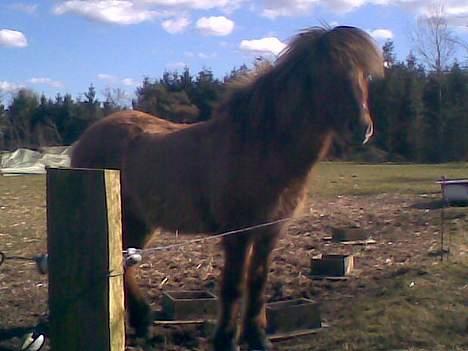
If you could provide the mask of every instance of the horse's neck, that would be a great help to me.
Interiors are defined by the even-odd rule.
[[[262,131],[261,127],[256,126],[257,130],[251,130],[244,134],[239,134],[238,125],[234,126],[228,121],[224,121],[229,125],[218,129],[227,132],[221,139],[228,142],[229,154],[239,159],[248,160],[249,166],[254,165],[255,176],[251,179],[262,178],[266,180],[270,189],[274,188],[274,191],[279,191],[299,182],[304,182],[312,166],[325,155],[331,143],[332,137],[331,132],[320,128],[307,125],[295,125],[281,131],[267,130]]]
[[[298,85],[297,79],[287,78],[280,80],[273,71],[258,80],[233,94],[229,100],[222,106],[220,118],[214,123],[224,124],[218,130],[223,131],[224,135],[221,140],[227,140],[231,155],[235,155],[240,152],[239,159],[248,160],[248,166],[255,165],[255,178],[263,177],[273,183],[278,191],[304,180],[315,162],[321,158],[331,142],[331,130],[328,122],[321,114],[313,87]]]
[[[288,186],[292,183],[299,181],[305,181],[306,178],[314,164],[325,157],[332,142],[332,132],[318,131],[316,132],[308,133],[299,137],[290,144],[286,145],[278,144],[278,150],[273,157],[280,159],[280,164],[274,166],[275,169],[269,169],[270,173],[275,175],[284,186]]]

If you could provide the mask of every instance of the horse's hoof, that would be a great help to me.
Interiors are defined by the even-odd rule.
[[[152,337],[149,326],[143,325],[145,326],[141,325],[140,326],[136,326],[134,327],[135,333],[135,338],[139,340],[148,342]]]
[[[248,351],[272,351],[273,349],[273,345],[268,341],[265,342],[261,344],[263,345],[252,346],[248,345]]]
[[[273,346],[272,344],[268,339],[264,331],[248,335],[244,335],[244,341],[247,345],[249,351],[269,351],[273,350]]]
[[[230,342],[232,343],[224,344],[217,344],[213,343],[213,351],[240,351],[240,347],[234,342]]]
[[[151,311],[148,305],[144,304],[138,306],[138,313],[131,314],[129,322],[131,327],[133,327],[135,334],[136,338],[149,340],[152,337],[151,332],[152,316]]]
[[[240,349],[237,343],[237,341],[235,337],[234,338],[235,333],[231,333],[227,334],[217,331],[214,335],[213,340],[212,338],[213,351],[239,351]]]

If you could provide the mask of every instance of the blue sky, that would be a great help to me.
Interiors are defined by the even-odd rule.
[[[435,5],[429,0],[181,0],[42,0],[37,1],[17,0],[0,0],[0,97],[6,98],[20,87],[27,87],[50,96],[67,91],[76,97],[92,83],[99,93],[108,88],[121,88],[131,95],[145,76],[160,77],[165,70],[181,70],[186,64],[194,74],[204,67],[211,68],[218,77],[243,64],[251,64],[256,56],[262,55],[273,58],[299,30],[322,23],[357,26],[368,31],[381,46],[388,37],[394,40],[398,59],[403,60],[412,48],[411,33],[415,30],[417,18],[428,14]],[[442,8],[452,31],[463,40],[468,41],[468,0],[445,0]],[[458,50],[457,57],[463,61],[468,55],[466,48]]]

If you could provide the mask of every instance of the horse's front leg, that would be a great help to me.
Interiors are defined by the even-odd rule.
[[[237,340],[237,320],[239,313],[239,300],[242,294],[243,282],[247,249],[249,246],[247,238],[243,236],[224,238],[223,243],[225,258],[220,291],[220,298],[219,313],[217,325],[213,340],[214,351],[234,351],[238,349]]]
[[[138,285],[135,275],[137,267],[130,267],[125,270],[124,280],[125,286],[126,303],[129,317],[129,322],[135,331],[135,336],[139,338],[148,339],[150,336],[149,328],[151,323],[151,311],[150,307],[142,293]]]
[[[269,269],[269,256],[276,242],[277,233],[273,232],[264,232],[254,239],[247,274],[247,294],[244,314],[243,319],[243,339],[247,344],[250,350],[257,350],[259,351],[270,350],[272,346],[266,335],[265,329],[266,325],[264,293]]]
[[[136,337],[146,339],[150,338],[150,327],[152,320],[151,309],[138,285],[136,278],[136,274],[137,266],[133,266],[125,269],[124,279],[125,287],[125,297],[129,323],[134,328]],[[138,218],[128,211],[123,211],[123,243],[125,248],[144,248],[146,242],[149,237],[150,230],[143,221]]]

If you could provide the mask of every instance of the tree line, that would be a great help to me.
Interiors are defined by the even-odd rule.
[[[411,52],[404,62],[396,62],[393,50],[393,41],[387,41],[383,48],[385,61],[391,66],[386,70],[384,79],[373,83],[371,87],[372,109],[377,121],[377,132],[374,144],[377,149],[386,153],[386,158],[392,160],[403,160],[421,162],[439,162],[468,160],[468,67],[460,64],[456,61],[447,67],[440,66],[438,69],[426,70]]]
[[[150,113],[175,122],[184,123],[192,123],[210,119],[213,109],[223,96],[228,81],[245,74],[250,70],[245,65],[233,70],[221,80],[215,77],[210,69],[203,69],[194,77],[187,67],[182,73],[174,72],[164,72],[162,78],[152,80],[146,77],[136,90],[135,97],[131,103],[131,107],[124,103],[125,93],[119,89],[107,89],[103,92],[104,98],[101,102],[93,85],[86,92],[77,98],[73,98],[70,94],[58,94],[53,98],[49,98],[44,95],[40,95],[29,89],[20,89],[14,94],[7,105],[3,105],[0,98],[0,150],[12,150],[20,147],[35,148],[52,145],[69,145],[76,142],[85,129],[95,122],[108,115],[117,111],[131,108]]]
[[[370,89],[371,111],[374,116],[377,131],[370,148],[358,147],[358,131],[349,132],[357,143],[350,149],[338,144],[334,150],[335,157],[343,158],[358,154],[365,160],[384,161],[439,162],[468,160],[468,67],[455,62],[442,70],[427,69],[412,53],[403,61],[396,61],[393,42],[389,39],[383,47],[387,67],[384,79],[372,81]],[[118,90],[106,90],[103,101],[98,100],[95,88],[91,85],[87,92],[75,99],[70,95],[58,95],[53,99],[38,95],[28,89],[21,89],[12,98],[8,106],[0,105],[0,150],[22,147],[36,148],[47,145],[69,145],[76,141],[87,127],[110,113],[130,107],[121,103],[122,92]],[[203,69],[194,76],[187,67],[181,72],[166,72],[158,79],[145,78],[136,91],[131,108],[150,113],[175,122],[192,123],[213,119],[213,110],[226,93],[229,82],[259,68],[265,62],[257,61],[251,70],[244,65],[234,69],[222,79],[216,78],[210,69]]]

